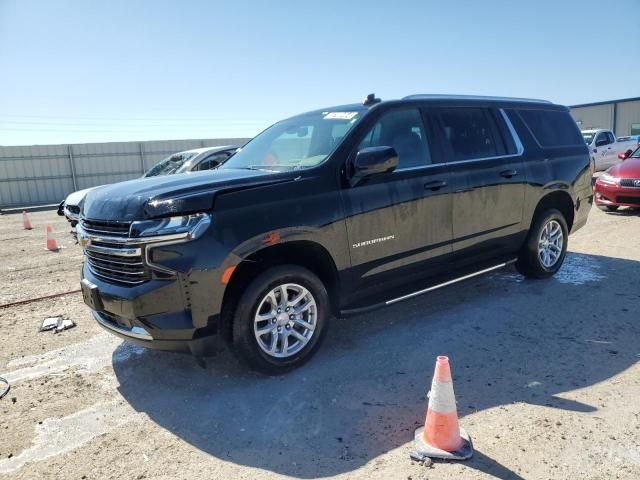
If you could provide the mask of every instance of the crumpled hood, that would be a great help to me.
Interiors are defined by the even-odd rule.
[[[182,174],[136,179],[96,188],[88,192],[82,208],[82,214],[86,219],[101,220],[132,221],[205,211],[212,209],[215,194],[222,191],[287,181],[289,177],[269,172],[240,169],[219,169],[193,174]]]

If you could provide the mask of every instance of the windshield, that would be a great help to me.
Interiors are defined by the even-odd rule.
[[[630,158],[640,158],[640,148],[637,148],[630,156]]]
[[[582,132],[582,135],[586,144],[591,144],[594,137],[595,133],[588,133]]]
[[[196,152],[179,152],[159,162],[145,173],[143,177],[149,177],[173,174],[175,173],[190,160],[199,154]]]
[[[263,170],[270,171],[285,171],[303,169],[313,167],[322,163],[363,115],[363,111],[341,111],[316,113],[297,117],[279,122],[270,127],[256,137],[219,168],[225,169],[234,168]]]

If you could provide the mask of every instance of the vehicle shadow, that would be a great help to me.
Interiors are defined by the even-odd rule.
[[[121,394],[137,411],[146,413],[153,421],[199,449],[225,461],[303,478],[329,476],[352,471],[382,454],[402,446],[410,450],[414,429],[424,421],[426,394],[438,353],[451,356],[459,416],[517,401],[585,413],[596,411],[597,407],[562,398],[562,393],[592,385],[616,375],[636,362],[639,327],[633,320],[633,310],[638,304],[640,262],[591,255],[569,254],[558,276],[544,281],[525,280],[512,269],[472,280],[373,313],[335,321],[323,347],[307,365],[285,376],[269,378],[250,373],[227,352],[209,360],[206,369],[198,368],[190,356],[148,351],[119,362],[115,351],[113,365]],[[479,451],[466,465],[500,478],[521,478],[514,472]],[[625,278],[625,290],[606,277]]]
[[[619,209],[614,211],[610,211],[604,212],[609,215],[618,216],[640,216],[640,208],[636,207],[622,207]]]

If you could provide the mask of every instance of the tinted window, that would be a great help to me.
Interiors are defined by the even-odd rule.
[[[519,114],[541,146],[548,147],[584,144],[585,141],[580,133],[577,125],[568,112],[543,110],[518,110]]]
[[[217,153],[210,156],[199,164],[195,170],[201,171],[210,169],[215,168],[225,161],[230,155],[229,153]]]
[[[374,126],[365,136],[358,149],[377,146],[392,146],[399,155],[399,164],[398,169],[420,166],[432,163],[425,131],[420,112],[416,109],[402,109],[384,113]]]
[[[609,143],[615,143],[615,141],[616,141],[614,136],[611,132],[607,132],[608,142]]]
[[[504,145],[497,146],[496,139],[497,128],[487,109],[458,107],[438,109],[445,142],[448,144],[454,161],[497,156],[504,153]]]
[[[607,145],[609,142],[610,144],[607,134],[603,132],[597,135],[595,143],[595,146],[600,146]]]

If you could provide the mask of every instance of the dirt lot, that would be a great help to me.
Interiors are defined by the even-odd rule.
[[[0,477],[11,479],[186,479],[269,478],[446,479],[505,478],[578,479],[640,478],[640,328],[640,217],[635,211],[606,214],[594,209],[586,227],[570,238],[570,253],[558,277],[545,281],[528,281],[509,269],[369,314],[335,322],[321,351],[307,366],[284,377],[268,378],[249,373],[226,352],[209,361],[206,369],[199,368],[191,357],[135,348],[102,331],[93,321],[78,294],[0,310],[0,375],[11,379],[12,391],[0,401]],[[20,215],[0,216],[0,304],[76,289],[82,257],[68,236],[65,222],[52,211],[31,214],[34,231],[22,231]],[[460,422],[471,433],[476,451],[472,460],[462,463],[437,462],[430,470],[409,461],[414,429],[424,420],[425,398],[437,353],[451,356]],[[78,327],[58,334],[36,331],[44,316],[63,314],[76,321]],[[64,247],[58,254],[44,251],[44,223],[50,222]]]

